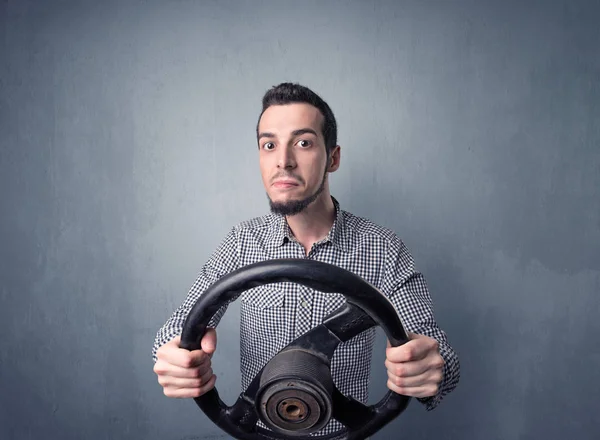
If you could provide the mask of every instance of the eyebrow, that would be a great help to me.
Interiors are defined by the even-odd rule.
[[[307,128],[301,128],[303,129],[299,129],[292,132],[292,135],[297,136],[309,133],[315,135],[313,136],[317,136],[317,134],[313,129]]]
[[[316,137],[318,137],[317,133],[313,129],[309,128],[301,128],[303,129],[294,130],[292,133],[293,136],[298,136],[304,134],[312,134]],[[259,134],[258,139],[265,138],[273,138],[277,137],[272,133],[268,132],[263,132]]]
[[[258,139],[260,140],[262,138],[273,138],[276,136],[272,133],[268,132],[263,132],[259,134]]]

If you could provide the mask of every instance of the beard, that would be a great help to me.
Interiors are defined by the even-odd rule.
[[[319,188],[311,195],[303,199],[284,202],[275,202],[267,196],[269,199],[270,208],[272,213],[287,216],[297,215],[306,209],[309,205],[313,203],[323,191],[325,187],[327,173],[325,172]]]

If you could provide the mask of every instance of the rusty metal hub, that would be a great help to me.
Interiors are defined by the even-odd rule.
[[[331,394],[333,386],[329,368],[323,359],[305,350],[292,350],[288,352],[280,353],[277,358],[277,362],[272,363],[264,370],[257,401],[259,410],[259,415],[265,425],[289,436],[297,436],[318,430],[325,426],[331,418],[332,410],[332,401]]]

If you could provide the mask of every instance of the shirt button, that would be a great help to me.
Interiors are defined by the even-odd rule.
[[[302,306],[306,308],[308,308],[308,303],[306,301],[302,301]]]

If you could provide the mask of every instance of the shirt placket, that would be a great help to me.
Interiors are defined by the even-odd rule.
[[[296,339],[312,329],[313,313],[314,308],[313,306],[315,293],[313,289],[304,286],[298,291],[296,320],[295,333]],[[304,258],[312,260],[318,251],[320,243],[316,243],[310,251]]]
[[[297,315],[296,314],[295,338],[300,337],[311,329],[312,315],[312,306],[313,298],[312,289],[304,287],[299,290],[298,294]]]

